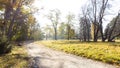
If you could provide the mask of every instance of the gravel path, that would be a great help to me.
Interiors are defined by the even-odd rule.
[[[29,43],[25,44],[25,45],[27,49],[28,53],[32,59],[31,66],[31,68],[115,68],[117,67],[107,64],[106,64],[99,62],[84,58],[76,56],[69,54],[65,54],[65,53],[53,50],[41,45],[33,43]]]

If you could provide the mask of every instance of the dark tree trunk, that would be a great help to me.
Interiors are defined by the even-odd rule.
[[[57,40],[57,28],[54,28],[55,32],[55,40]]]
[[[101,34],[102,42],[105,42],[105,39],[103,33],[103,29],[102,24],[101,22],[99,27],[101,27],[99,29]]]
[[[93,41],[96,42],[98,41],[98,38],[99,26],[94,24],[95,28],[94,29],[94,37]]]
[[[84,42],[86,42],[86,33],[84,28],[83,34],[84,38],[83,39]]]
[[[67,26],[68,32],[68,39],[67,37],[68,41],[70,38],[70,26],[69,25]]]
[[[108,42],[116,42],[112,39],[108,39]]]
[[[96,36],[95,36],[93,41],[96,42],[98,41],[96,40],[98,40]]]

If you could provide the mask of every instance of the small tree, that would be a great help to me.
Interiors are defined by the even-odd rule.
[[[73,24],[73,21],[75,17],[75,15],[71,13],[70,13],[66,16],[67,20],[67,37],[68,41],[70,38],[70,34],[71,28]]]
[[[104,19],[106,9],[110,7],[108,7],[109,3],[109,0],[90,0],[90,3],[88,8],[89,10],[88,9],[89,15],[89,17],[91,21],[94,28],[93,31],[94,29],[93,33],[94,31],[93,36],[94,36],[93,39],[94,42],[97,42],[98,38],[98,35],[100,32],[103,43],[105,40],[104,36],[103,33],[104,35],[103,30],[103,17]]]

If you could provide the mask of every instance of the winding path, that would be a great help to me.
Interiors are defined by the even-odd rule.
[[[116,68],[116,67],[111,65],[95,61],[93,61],[93,60],[80,57],[69,54],[65,54],[65,53],[53,50],[46,47],[45,46],[33,43],[26,43],[25,46],[27,49],[28,53],[32,60],[31,64],[31,68]]]

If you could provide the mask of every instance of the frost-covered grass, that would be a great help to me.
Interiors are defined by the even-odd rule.
[[[106,42],[102,43],[104,42],[81,42],[73,40],[72,41],[62,40],[60,41],[38,41],[34,43],[36,43],[45,45],[56,50],[61,50],[65,52],[73,54],[79,56],[85,57],[96,60],[101,61],[107,63],[113,64],[120,65],[120,44],[119,42],[113,43],[115,42],[110,43]]]

